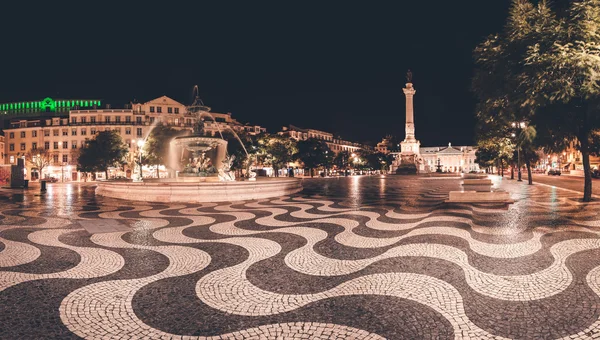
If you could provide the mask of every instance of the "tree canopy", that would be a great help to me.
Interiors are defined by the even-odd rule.
[[[106,173],[106,177],[108,178],[108,168],[118,166],[125,161],[125,158],[128,152],[128,147],[123,142],[117,131],[101,131],[93,139],[89,140],[81,150],[77,161],[78,163],[78,168],[83,172],[93,172],[102,171]]]
[[[257,141],[257,146],[256,153],[260,163],[267,165],[271,165],[275,171],[276,176],[278,176],[278,170],[286,166],[290,161],[291,163],[294,159],[293,155],[297,152],[296,141],[286,137],[274,134],[264,134],[259,137]]]
[[[310,171],[312,177],[314,172],[311,170],[321,167],[330,167],[333,159],[333,152],[329,148],[325,141],[313,138],[308,139],[303,141],[299,141],[297,144],[298,153],[294,154],[294,159],[301,161]]]
[[[40,175],[40,179],[42,179],[44,169],[51,164],[52,155],[48,149],[37,149],[39,148],[33,149],[33,148],[26,152],[25,156],[26,160],[30,163],[32,167],[37,168]]]
[[[495,132],[493,137],[480,130],[478,136],[479,141],[507,137],[505,128],[512,122],[524,122],[536,131],[535,138],[519,145],[531,147],[540,146],[547,150],[557,151],[573,144],[582,154],[585,178],[584,201],[591,200],[591,181],[589,156],[598,152],[597,145],[593,143],[600,128],[600,33],[600,0],[586,0],[572,1],[566,11],[558,13],[552,9],[547,1],[513,0],[508,19],[503,31],[486,39],[475,51],[476,70],[472,87],[478,99],[477,114],[479,125],[484,130]],[[531,162],[528,155],[534,155],[528,149],[524,156],[526,162]]]

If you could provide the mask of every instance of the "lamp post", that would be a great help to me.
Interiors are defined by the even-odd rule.
[[[139,139],[137,142],[138,149],[139,155],[139,181],[143,181],[142,164],[142,147],[143,147],[145,143],[143,139]]]
[[[518,168],[518,181],[522,181],[521,165],[520,160],[520,151],[521,147],[520,143],[516,143],[518,144],[517,150],[518,154],[517,160]],[[516,127],[517,127],[520,129],[526,128],[524,127],[526,126],[525,122],[519,122],[518,124],[513,122],[512,124],[513,128]],[[513,132],[513,137],[516,136]]]

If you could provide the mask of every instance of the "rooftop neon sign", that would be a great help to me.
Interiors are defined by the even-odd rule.
[[[40,101],[22,102],[8,103],[0,104],[0,111],[27,111],[56,112],[57,109],[61,110],[69,110],[74,107],[94,107],[92,106],[101,107],[101,100],[64,100],[60,99],[56,100],[48,97]]]

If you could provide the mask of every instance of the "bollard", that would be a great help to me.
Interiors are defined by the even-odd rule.
[[[41,186],[40,187],[40,192],[46,192],[46,183],[48,183],[44,180],[43,180],[41,181],[40,182]]]

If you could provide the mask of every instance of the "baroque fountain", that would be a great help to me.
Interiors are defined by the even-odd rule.
[[[210,113],[210,107],[205,106],[199,98],[196,85],[194,89],[195,99],[191,106],[187,106],[187,112],[195,116],[197,123],[191,135],[175,137],[170,143],[168,158],[170,168],[175,169],[176,176],[172,178],[153,179],[134,182],[100,182],[96,190],[96,194],[109,197],[150,202],[215,202],[249,200],[283,196],[296,193],[302,190],[301,180],[294,178],[261,178],[257,180],[255,172],[249,172],[246,178],[236,179],[232,166],[235,156],[227,154],[227,141],[223,137],[218,122],[216,125],[219,131],[219,137],[205,136],[203,132],[203,118],[209,118],[216,123],[215,119]],[[235,131],[223,124],[222,127],[229,129],[239,141],[248,157],[244,145]]]

